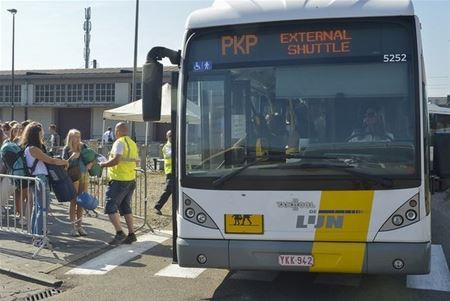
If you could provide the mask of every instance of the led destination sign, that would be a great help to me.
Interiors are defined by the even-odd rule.
[[[286,44],[287,54],[290,55],[311,55],[323,53],[336,53],[351,52],[351,40],[350,33],[346,30],[331,30],[329,31],[292,32],[283,32],[279,34],[279,44]],[[224,56],[232,55],[251,54],[252,49],[258,46],[259,39],[257,34],[245,34],[243,35],[226,35],[221,37],[221,55]]]
[[[347,53],[351,51],[351,39],[350,33],[346,30],[332,30],[328,31],[315,31],[305,32],[283,33],[280,34],[280,43],[287,45],[288,55],[311,55],[323,53]]]
[[[335,24],[326,23],[322,24],[270,26],[262,27],[252,30],[201,34],[194,36],[189,45],[188,58],[191,62],[196,61],[210,61],[215,65],[223,63],[246,62],[256,62],[301,59],[335,58],[357,56],[377,56],[382,60],[384,54],[399,53],[408,53],[412,42],[412,33],[402,24],[407,22],[342,22]]]

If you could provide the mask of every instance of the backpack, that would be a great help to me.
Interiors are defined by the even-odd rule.
[[[11,175],[20,176],[33,176],[31,175],[36,166],[38,161],[36,159],[31,168],[28,168],[24,154],[24,150],[20,146],[15,143],[10,141],[6,141],[0,148],[0,154],[1,158],[5,164],[7,173]]]
[[[50,164],[46,164],[48,172],[49,183],[56,197],[59,202],[68,202],[75,198],[77,194],[72,181],[70,177],[64,167]]]

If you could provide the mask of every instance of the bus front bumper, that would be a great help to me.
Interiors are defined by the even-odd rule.
[[[270,270],[293,271],[346,273],[387,274],[427,274],[430,270],[431,242],[419,243],[361,243],[339,242],[305,242],[246,240],[224,240],[190,239],[177,238],[177,244],[178,262],[181,267],[220,268],[234,270]],[[314,255],[314,266],[289,266],[279,265],[279,255]]]

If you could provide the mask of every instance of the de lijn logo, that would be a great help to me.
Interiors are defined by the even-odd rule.
[[[313,212],[310,212],[311,214],[305,215],[298,215],[297,218],[296,228],[306,228],[313,227],[317,229],[322,228],[332,229],[333,228],[343,228],[345,217],[345,215],[360,214],[364,212],[360,210],[319,210],[318,214],[312,214]]]

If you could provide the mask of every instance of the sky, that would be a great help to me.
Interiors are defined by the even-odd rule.
[[[0,70],[11,70],[12,15],[5,9],[17,8],[15,39],[15,70],[84,68],[83,50],[84,46],[84,8],[90,6],[92,10],[91,17],[92,26],[91,37],[91,61],[96,58],[99,68],[116,67],[133,67],[135,4],[135,0],[94,0],[12,1],[0,0]],[[438,97],[450,96],[450,0],[413,0],[416,12],[422,24],[422,35],[428,84],[428,95]],[[214,0],[140,0],[140,4],[137,65],[140,66],[144,63],[147,52],[154,46],[163,46],[174,49],[181,49],[185,22],[188,16],[192,11],[210,6]]]

